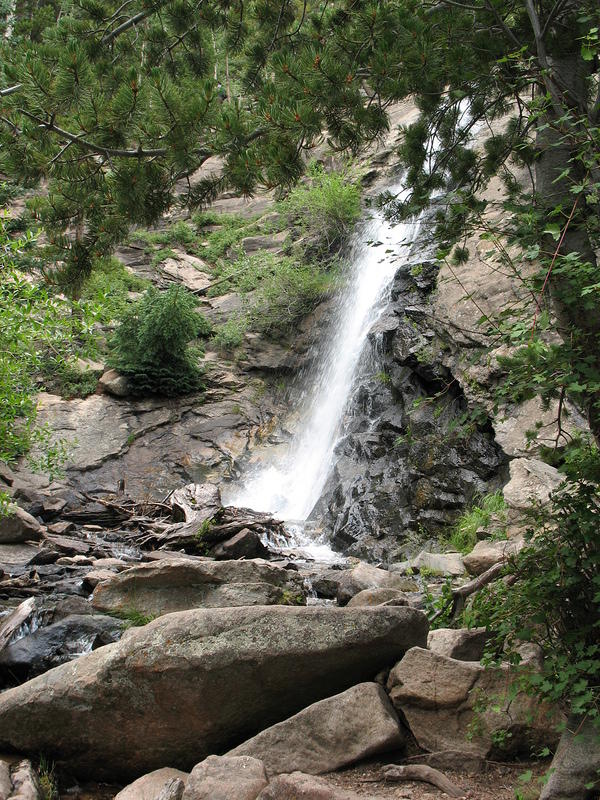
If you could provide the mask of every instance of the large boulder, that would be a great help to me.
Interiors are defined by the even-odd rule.
[[[338,788],[325,779],[297,772],[287,775],[281,775],[273,779],[268,786],[258,796],[257,800],[362,800],[356,793]]]
[[[27,512],[18,506],[12,506],[8,515],[0,516],[0,544],[12,544],[21,543],[30,540],[37,540],[41,538],[43,529],[36,519]]]
[[[371,606],[375,606],[384,604],[404,606],[409,604],[406,594],[398,589],[388,588],[376,588],[374,589],[366,589],[353,596],[348,603],[348,607]]]
[[[480,661],[483,656],[486,645],[491,635],[484,627],[468,629],[459,629],[441,628],[430,631],[428,638],[428,649],[440,655],[463,661]]]
[[[521,754],[529,756],[533,750],[555,745],[557,740],[556,727],[560,721],[560,716],[548,706],[519,691],[517,687],[517,679],[507,666],[499,668],[485,668],[476,662],[460,661],[417,647],[409,651],[391,672],[388,681],[388,689],[394,707],[403,714],[420,747],[428,751],[461,750],[466,753],[486,758],[495,755],[506,757]]]
[[[414,587],[410,586],[410,581],[400,575],[392,573],[384,569],[378,568],[360,561],[353,569],[342,571],[337,590],[337,600],[340,605],[345,605],[356,595],[363,590],[381,588],[392,588],[401,591],[411,591]]]
[[[600,785],[600,738],[598,730],[591,718],[586,719],[570,717],[552,762],[550,776],[540,795],[540,800],[586,800],[597,796]]]
[[[124,613],[134,611],[147,616],[154,616],[201,607],[208,608],[280,604],[305,604],[305,596],[302,580],[296,573],[261,560],[249,561],[186,561],[176,562],[166,560],[136,566],[115,575],[109,580],[100,582],[94,590],[92,604],[97,610]]]
[[[210,756],[194,767],[189,777],[182,800],[240,800],[256,800],[262,789],[266,787],[268,781],[264,766],[260,760],[247,756],[230,756]]]
[[[145,775],[135,781],[126,787],[115,796],[114,800],[161,800],[161,796],[176,782],[180,798],[183,793],[183,788],[188,780],[188,773],[171,768],[161,768]]]
[[[471,552],[463,557],[464,564],[468,572],[472,575],[476,576],[481,574],[491,567],[498,563],[505,561],[508,557],[517,553],[524,547],[524,541],[522,537],[518,537],[514,539],[496,541],[482,540],[477,543]]]
[[[362,683],[342,693],[313,704],[289,719],[265,730],[231,751],[229,755],[250,755],[262,760],[269,775],[299,771],[311,774],[317,774],[334,771],[344,766],[376,754],[400,748],[405,741],[395,711],[382,687],[374,683]]]
[[[411,647],[426,645],[428,623],[424,613],[405,607],[359,608],[264,606],[256,607],[193,610],[162,616],[144,627],[133,629],[118,643],[108,645],[0,695],[0,747],[48,755],[55,760],[68,763],[70,771],[83,776],[134,778],[166,764],[187,770],[206,755],[227,750],[315,702],[372,677],[395,662]]]

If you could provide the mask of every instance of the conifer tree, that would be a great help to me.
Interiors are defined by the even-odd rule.
[[[437,231],[447,252],[465,235],[485,206],[478,193],[495,174],[504,179],[515,227],[514,240],[525,252],[537,254],[554,298],[559,328],[572,340],[571,350],[528,352],[530,363],[553,362],[543,386],[549,394],[576,393],[600,436],[600,306],[596,301],[597,271],[600,95],[598,74],[600,13],[596,0],[341,0],[329,3],[259,0],[254,3],[220,0],[67,0],[59,5],[53,0],[40,6],[20,1],[12,6],[11,34],[3,40],[0,85],[0,170],[25,181],[47,180],[48,194],[37,201],[37,212],[48,230],[47,258],[61,265],[61,280],[75,290],[98,256],[108,252],[133,224],[149,224],[174,202],[177,186],[182,202],[197,206],[227,186],[243,193],[292,184],[303,171],[303,153],[325,135],[333,149],[355,152],[387,129],[389,103],[412,96],[420,109],[419,119],[405,131],[401,152],[412,194],[398,212],[411,213],[427,204],[433,192],[443,191],[446,200]],[[230,55],[237,94],[225,99],[214,74]],[[514,161],[526,166],[533,180],[529,191],[515,184],[510,167]],[[211,177],[198,178],[198,169],[215,155],[220,159]],[[486,139],[484,149],[470,148],[470,136],[477,126]],[[579,365],[569,381],[566,370],[571,363]]]

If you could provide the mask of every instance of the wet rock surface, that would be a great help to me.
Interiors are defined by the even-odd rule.
[[[492,429],[484,423],[460,423],[469,411],[468,401],[444,360],[445,351],[452,351],[452,336],[432,319],[431,297],[438,272],[435,263],[415,260],[400,267],[392,284],[388,306],[370,335],[371,353],[366,356],[361,380],[354,392],[345,426],[345,435],[337,447],[335,468],[314,515],[333,531],[333,544],[336,549],[368,560],[397,561],[413,553],[416,548],[448,526],[475,496],[484,494],[497,485],[506,457],[494,440]]]

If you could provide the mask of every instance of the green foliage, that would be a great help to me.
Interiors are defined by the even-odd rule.
[[[190,348],[190,341],[208,330],[208,323],[197,313],[195,298],[180,286],[172,286],[164,293],[152,288],[148,289],[139,300],[126,309],[110,343],[111,349],[110,364],[128,378],[132,393],[140,395],[156,393],[167,396],[176,396],[199,390],[202,385],[202,372],[197,363],[199,352]]]
[[[516,664],[521,660],[516,650],[521,642],[534,642],[543,648],[545,659],[542,672],[525,672],[525,680],[530,690],[551,702],[564,704],[567,710],[578,716],[589,717],[600,730],[600,536],[600,455],[596,447],[589,445],[565,467],[566,481],[552,497],[550,507],[535,509],[526,547],[510,559],[505,572],[511,576],[511,582],[498,581],[488,587],[473,601],[472,623],[487,625],[496,637],[488,656],[493,659],[501,642]]]
[[[248,328],[248,319],[244,316],[233,316],[224,323],[216,327],[211,340],[214,347],[218,350],[224,352],[234,352],[243,346],[244,336]]]
[[[143,279],[130,272],[121,261],[111,256],[97,260],[95,268],[82,289],[82,298],[89,301],[95,305],[100,320],[109,323],[125,312],[128,301],[128,292],[141,292],[150,286],[149,281]]]
[[[473,505],[469,510],[463,513],[455,523],[450,533],[442,542],[445,546],[458,552],[469,553],[477,543],[477,529],[485,528],[490,524],[493,515],[506,516],[506,508],[504,499],[501,490],[482,498],[477,505]]]
[[[235,248],[243,238],[257,233],[258,229],[254,219],[249,219],[233,214],[220,214],[213,212],[202,212],[194,215],[193,220],[196,226],[201,244],[197,249],[198,255],[209,264],[215,264],[226,255],[228,251]]]
[[[52,393],[56,393],[67,399],[84,398],[94,393],[98,384],[98,374],[92,370],[82,370],[75,364],[65,362],[57,366],[50,364],[42,364],[42,372],[45,388]]]
[[[243,256],[229,265],[227,272],[220,287],[220,291],[235,291],[247,297],[248,309],[244,316],[228,321],[217,332],[215,341],[227,350],[240,346],[244,331],[248,329],[278,337],[284,336],[293,330],[298,320],[315,308],[335,287],[336,271],[331,264],[321,268],[316,264],[308,264],[289,256],[280,256],[270,253],[258,253],[251,255]]]
[[[153,621],[156,617],[152,615],[147,615],[134,608],[129,608],[121,610],[109,612],[110,615],[122,620],[126,623],[123,627],[125,629],[132,627],[142,627]]]
[[[41,793],[41,800],[58,800],[59,795],[54,763],[42,755],[39,760],[38,769],[38,777]]]
[[[214,519],[206,519],[202,524],[194,536],[195,542],[195,552],[200,555],[209,555],[212,545],[212,543],[206,540],[212,530]]]
[[[284,200],[278,204],[283,217],[289,225],[298,228],[310,241],[307,247],[317,255],[339,250],[345,235],[360,217],[360,187],[349,179],[348,174],[336,172],[327,173],[320,167],[313,164],[309,170],[309,179],[293,188]]]
[[[33,444],[37,444],[38,454],[33,467],[48,470],[55,475],[66,455],[65,446],[52,442],[47,431],[36,427],[36,394],[38,390],[38,379],[43,371],[57,373],[76,355],[94,354],[92,332],[95,316],[90,306],[84,303],[72,303],[54,294],[44,285],[30,281],[15,265],[15,256],[27,242],[29,238],[11,239],[7,236],[2,218],[0,220],[0,459],[10,463],[30,450]]]

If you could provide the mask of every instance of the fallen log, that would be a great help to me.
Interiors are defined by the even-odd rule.
[[[428,783],[438,788],[451,797],[460,798],[465,797],[465,792],[449,780],[443,773],[436,769],[423,765],[387,765],[382,768],[382,773],[385,781],[415,781]]]

